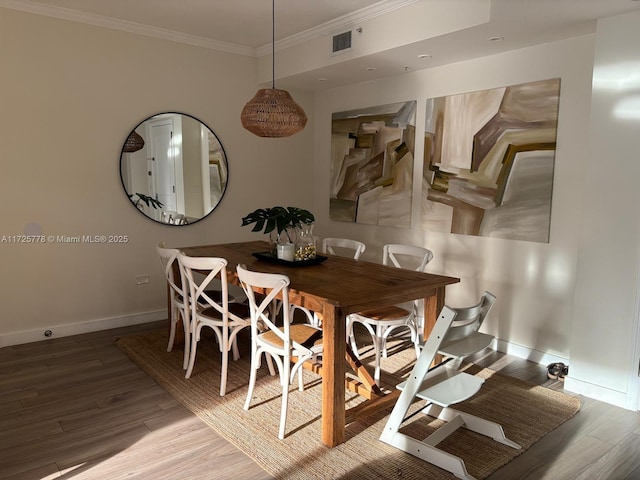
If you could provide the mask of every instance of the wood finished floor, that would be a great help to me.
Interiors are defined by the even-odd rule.
[[[154,382],[113,345],[113,338],[166,325],[160,322],[39,342],[0,349],[0,479],[19,479],[38,480],[58,478],[75,479],[212,479],[257,480],[273,478],[249,458],[213,431]],[[546,436],[522,455],[492,475],[488,480],[540,479],[561,480],[611,480],[640,479],[640,414],[588,399],[583,399],[583,407],[576,416]],[[547,380],[545,367],[496,352],[488,352],[474,357],[475,363],[512,376],[557,389],[562,389],[562,383]]]

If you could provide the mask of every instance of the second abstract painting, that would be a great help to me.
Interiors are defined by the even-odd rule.
[[[549,237],[560,84],[559,78],[432,99],[427,100],[426,116],[421,217],[422,228],[426,230],[548,243]]]

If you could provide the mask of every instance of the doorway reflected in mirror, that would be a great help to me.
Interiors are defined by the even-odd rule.
[[[120,171],[123,188],[134,207],[151,220],[168,225],[187,225],[198,221],[210,214],[220,202],[226,190],[228,174],[228,165],[225,151],[215,133],[205,124],[191,115],[174,112],[167,112],[152,116],[141,122],[127,135],[127,140],[136,132],[144,141],[144,147],[134,152],[127,148],[127,141],[122,147],[120,161]]]

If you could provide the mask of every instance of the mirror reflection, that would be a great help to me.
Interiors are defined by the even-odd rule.
[[[220,141],[209,127],[194,117],[181,113],[161,113],[148,118],[135,127],[123,145],[120,161],[121,180],[126,193],[133,205],[148,218],[161,223],[173,225],[184,225],[196,222],[207,216],[221,201],[227,186],[227,158]]]

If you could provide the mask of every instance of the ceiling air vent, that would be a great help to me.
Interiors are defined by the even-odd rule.
[[[350,30],[343,33],[337,34],[333,36],[332,47],[332,54],[336,54],[345,52],[350,50],[352,45],[352,31]]]

